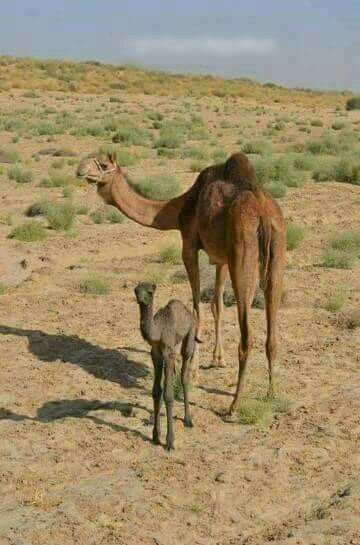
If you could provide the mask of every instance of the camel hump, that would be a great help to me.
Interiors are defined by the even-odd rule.
[[[238,152],[231,155],[227,160],[224,165],[224,178],[229,181],[241,183],[257,185],[257,182],[255,170],[253,166],[246,155],[242,152]]]

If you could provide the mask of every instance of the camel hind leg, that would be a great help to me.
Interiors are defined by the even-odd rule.
[[[267,328],[266,349],[266,354],[268,362],[269,385],[268,392],[268,397],[274,396],[273,374],[273,364],[276,357],[277,350],[276,331],[278,310],[280,305],[282,290],[285,261],[285,251],[286,243],[284,234],[282,231],[274,235],[271,245],[271,259],[269,265],[269,269],[267,277],[264,282],[265,307],[266,311]]]
[[[222,335],[222,320],[224,307],[223,300],[224,287],[227,270],[227,265],[217,265],[216,268],[215,295],[215,301],[211,304],[211,308],[215,323],[215,334],[216,338],[215,342],[215,346],[213,354],[213,366],[225,367],[223,348]]]
[[[239,365],[237,386],[233,401],[230,408],[230,414],[234,414],[239,406],[244,383],[245,371],[248,358],[252,345],[252,339],[249,324],[249,314],[258,278],[258,259],[259,253],[258,248],[257,229],[257,225],[251,217],[249,223],[245,223],[246,218],[243,218],[243,223],[239,225],[232,237],[228,255],[229,270],[237,305],[240,334],[240,340],[238,349]]]

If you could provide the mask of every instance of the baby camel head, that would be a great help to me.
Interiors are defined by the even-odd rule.
[[[156,289],[156,285],[148,282],[142,282],[137,285],[135,289],[135,293],[138,304],[142,304],[147,305],[151,303]]]
[[[110,191],[110,187],[113,180],[113,176],[116,171],[120,169],[116,161],[116,156],[115,152],[110,154],[101,154],[83,159],[78,166],[76,173],[78,178],[86,179],[89,183],[93,184],[96,183],[98,192],[103,199],[107,202],[109,199]]]

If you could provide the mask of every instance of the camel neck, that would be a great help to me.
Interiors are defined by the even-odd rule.
[[[127,181],[120,169],[115,174],[111,185],[109,193],[106,197],[107,202],[118,208],[122,212],[129,218],[139,224],[161,230],[179,230],[179,216],[186,198],[185,194],[167,201],[151,200],[140,195],[133,190]]]
[[[153,300],[149,304],[139,303],[140,311],[140,328],[142,336],[146,341],[150,343],[155,340],[154,337],[154,332],[153,309]]]

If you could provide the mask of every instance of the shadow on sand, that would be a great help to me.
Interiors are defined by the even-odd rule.
[[[85,418],[92,421],[98,425],[108,426],[115,431],[120,432],[129,432],[147,442],[151,442],[151,439],[139,431],[124,425],[114,423],[89,413],[98,410],[106,410],[119,411],[123,416],[128,417],[133,415],[133,409],[136,408],[144,410],[151,414],[151,412],[148,408],[137,403],[103,402],[99,400],[73,399],[75,400],[62,399],[64,400],[49,401],[45,403],[38,409],[35,417],[15,413],[9,410],[0,407],[0,420],[10,420],[16,422],[28,420],[47,424],[59,419],[69,418]]]
[[[137,384],[138,379],[146,376],[149,372],[148,368],[142,363],[129,359],[125,353],[114,349],[107,349],[91,343],[75,335],[55,334],[49,334],[39,330],[23,329],[2,325],[0,325],[0,335],[14,335],[20,337],[26,337],[28,340],[29,351],[41,361],[46,362],[52,362],[59,360],[79,366],[87,372],[98,378],[115,382],[126,388],[140,387]]]

